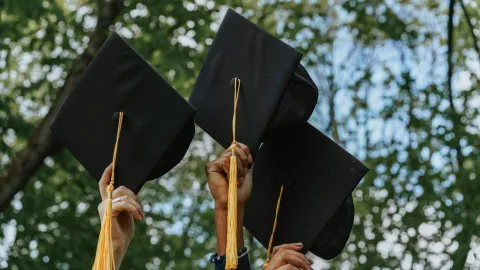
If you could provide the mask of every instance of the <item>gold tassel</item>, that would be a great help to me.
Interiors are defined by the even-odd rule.
[[[93,268],[95,270],[114,270],[115,268],[112,240],[111,230],[112,214],[112,192],[108,190],[108,197],[106,201],[105,212],[102,221],[102,225],[100,233],[98,242],[95,262]],[[110,185],[107,187],[110,189]]]
[[[106,202],[104,214],[102,220],[102,225],[97,246],[95,261],[92,270],[115,270],[115,265],[113,249],[111,226],[112,226],[112,195],[114,188],[115,171],[117,151],[123,119],[123,112],[120,112],[117,133],[116,141],[114,149],[112,167],[112,171],[110,181],[110,183],[107,188],[107,192],[108,194]]]
[[[228,213],[227,222],[228,226],[227,233],[226,260],[226,269],[236,269],[238,264],[238,260],[237,239],[236,240],[237,232],[237,158],[235,154],[235,148],[232,148],[232,155],[230,158],[229,185],[228,196]]]
[[[276,209],[274,222],[272,232],[270,239],[269,244],[267,251],[267,257],[265,262],[263,266],[264,270],[267,267],[270,261],[271,250],[273,241],[274,235],[276,229],[277,223],[278,214],[280,206],[282,196],[284,189],[283,185],[282,185],[280,190],[280,194],[278,198],[277,203]]]
[[[232,154],[230,158],[229,183],[228,198],[227,232],[226,259],[225,270],[232,270],[237,269],[238,261],[237,238],[237,186],[238,182],[237,175],[237,159],[235,151],[236,141],[236,116],[237,106],[240,89],[240,81],[238,78],[234,78],[234,107],[232,125],[233,139],[231,147]]]

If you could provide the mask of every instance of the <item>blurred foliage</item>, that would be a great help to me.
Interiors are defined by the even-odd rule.
[[[186,1],[124,0],[125,6],[112,28],[125,37],[138,52],[184,96],[188,96],[207,50],[227,6],[231,7],[304,53],[304,62],[320,88],[321,96],[312,122],[365,162],[372,169],[354,193],[356,204],[355,225],[350,240],[341,256],[325,266],[334,268],[397,269],[460,269],[475,262],[474,250],[480,243],[479,223],[480,185],[476,180],[480,174],[479,57],[473,49],[470,32],[459,7],[455,14],[453,111],[448,99],[446,52],[446,28],[448,5],[445,1],[376,1],[372,0],[316,1],[220,1],[204,0]],[[89,0],[2,0],[0,6],[0,173],[7,168],[16,152],[21,149],[54,100],[73,62],[86,47],[97,20],[97,1]],[[16,195],[7,211],[0,213],[0,245],[0,269],[89,269],[93,260],[100,222],[96,208],[99,198],[95,182],[66,150],[53,157],[47,158],[24,190]],[[135,236],[121,269],[192,269],[211,268],[206,255],[215,251],[214,214],[203,171],[204,163],[218,153],[219,147],[199,130],[185,159],[169,174],[146,185],[139,194],[147,219],[137,223]],[[261,265],[265,251],[253,240],[249,242],[252,262]],[[464,1],[478,34],[478,0]]]

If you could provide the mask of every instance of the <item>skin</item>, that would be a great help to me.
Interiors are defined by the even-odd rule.
[[[140,220],[144,219],[142,208],[138,202],[135,194],[130,190],[123,186],[114,190],[112,196],[113,200],[121,196],[121,200],[112,205],[112,239],[114,248],[115,264],[118,270],[129,245],[133,237],[135,229],[134,222]],[[225,255],[227,238],[228,180],[227,176],[230,168],[230,159],[232,147],[230,147],[218,158],[206,164],[205,170],[208,180],[208,185],[215,202],[217,241],[218,255]],[[237,231],[237,248],[244,248],[243,229],[244,208],[252,190],[252,176],[249,167],[252,163],[253,159],[248,147],[238,142],[235,148],[237,159],[238,184],[237,195],[237,210],[238,218],[237,222],[238,226]],[[294,243],[273,247],[271,261],[265,270],[280,270],[301,269],[305,270],[310,269],[313,262],[299,251],[303,248],[303,243]],[[110,181],[112,169],[110,164],[104,172],[99,184],[99,190],[103,201],[98,205],[98,211],[101,218],[103,217],[107,195],[106,189]]]

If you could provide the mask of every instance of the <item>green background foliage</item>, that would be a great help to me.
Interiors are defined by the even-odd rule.
[[[353,193],[356,204],[355,225],[349,242],[341,255],[321,267],[356,269],[461,269],[465,266],[480,265],[474,253],[479,244],[480,184],[477,179],[480,174],[480,93],[479,89],[480,63],[471,32],[459,3],[455,5],[452,55],[453,71],[451,92],[447,82],[447,38],[448,4],[444,1],[393,0],[389,1],[357,0],[329,1],[325,0],[309,1],[198,0],[192,1],[124,0],[124,6],[108,30],[117,31],[166,79],[184,96],[188,96],[224,13],[229,6],[304,53],[303,61],[319,87],[320,98],[311,122],[363,161],[372,170]],[[0,174],[7,170],[15,156],[26,144],[54,101],[73,65],[87,47],[97,22],[101,0],[2,0],[0,6]],[[96,207],[100,200],[95,182],[67,150],[45,159],[23,190],[17,193],[4,212],[0,213],[0,268],[17,269],[89,269],[92,263],[100,225]],[[195,269],[210,268],[207,254],[216,250],[213,204],[203,171],[205,162],[214,158],[221,149],[209,136],[198,130],[185,159],[172,171],[160,179],[148,183],[139,195],[147,219],[137,223],[135,235],[121,269]],[[472,34],[480,37],[478,0],[464,1],[474,29]],[[265,251],[248,235],[251,261],[261,266]]]

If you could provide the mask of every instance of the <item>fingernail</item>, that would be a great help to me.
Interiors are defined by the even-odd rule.
[[[295,246],[297,247],[301,247],[304,245],[301,243],[295,243]]]
[[[248,156],[248,160],[250,164],[251,163],[253,162],[253,157],[250,153]]]

